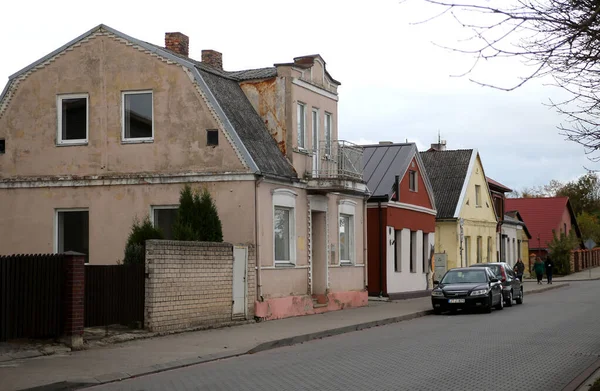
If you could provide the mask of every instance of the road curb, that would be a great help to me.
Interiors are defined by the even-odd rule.
[[[600,357],[597,360],[584,370],[574,379],[561,390],[564,391],[575,391],[579,389],[588,379],[594,375],[596,371],[600,369]]]
[[[555,285],[549,286],[539,289],[532,291],[525,291],[525,293],[529,295],[533,294],[542,293],[551,290],[558,289],[569,286],[571,285],[568,283],[560,283],[560,285]]]
[[[260,344],[246,353],[252,354],[281,347],[289,346],[314,340],[366,329],[409,320],[432,314],[434,310],[424,310],[396,317],[381,319],[353,325],[330,329],[312,333],[267,342]]]

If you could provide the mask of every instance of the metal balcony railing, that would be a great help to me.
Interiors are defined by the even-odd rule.
[[[319,178],[330,179],[342,179],[358,181],[363,181],[363,149],[362,147],[344,140],[334,140],[329,143],[325,141],[320,142],[318,150],[313,150],[312,154],[309,158],[310,160],[308,172],[313,179]]]

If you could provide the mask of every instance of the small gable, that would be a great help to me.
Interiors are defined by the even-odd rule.
[[[424,179],[425,171],[420,168],[418,163],[416,157],[413,157],[408,166],[400,183],[400,195],[398,201],[404,203],[415,205],[431,209],[433,209],[430,194]]]
[[[493,222],[497,222],[496,216],[491,195],[479,155],[475,152],[476,156],[467,174],[468,185],[463,190],[461,195],[459,217],[468,219]]]

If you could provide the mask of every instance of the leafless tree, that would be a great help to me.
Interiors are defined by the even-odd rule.
[[[593,161],[600,161],[600,156],[592,154],[600,149],[600,0],[463,0],[467,3],[455,3],[442,0],[423,0],[441,7],[439,15],[450,15],[463,27],[473,32],[472,38],[448,49],[475,56],[473,67],[464,75],[470,75],[480,61],[514,57],[522,59],[530,67],[528,72],[511,86],[499,86],[492,82],[470,79],[479,84],[508,91],[517,89],[532,79],[550,77],[555,85],[567,91],[570,98],[557,102],[551,100],[549,104],[565,116],[565,122],[559,126],[560,132],[569,139],[583,145]]]

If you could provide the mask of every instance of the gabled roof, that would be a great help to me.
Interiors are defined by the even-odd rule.
[[[529,248],[537,248],[540,244],[545,249],[553,238],[552,229],[557,230],[558,235],[559,225],[566,207],[571,217],[571,222],[576,231],[577,236],[581,239],[581,234],[577,223],[576,218],[570,203],[568,197],[550,197],[546,198],[507,198],[505,204],[507,210],[517,211],[524,221],[532,237]],[[538,234],[540,239],[538,245]]]
[[[195,82],[215,111],[224,128],[226,134],[240,158],[254,173],[289,179],[298,179],[291,164],[281,152],[259,115],[253,108],[242,90],[237,83],[237,79],[228,72],[211,68],[200,62],[178,54],[156,45],[139,40],[122,33],[105,25],[100,24],[51,53],[9,77],[9,81],[0,97],[0,113],[16,87],[19,78],[55,57],[71,47],[99,32],[106,32],[143,49],[154,55],[160,56],[176,63],[189,70]]]
[[[522,217],[518,211],[509,211],[507,212],[506,212],[504,217],[504,221],[509,221],[511,222],[522,226],[528,238],[529,239],[533,238],[532,237]]]
[[[495,191],[501,192],[503,193],[512,192],[512,189],[511,189],[504,185],[488,177],[486,177],[486,179],[490,188],[490,190]]]
[[[395,176],[398,175],[403,178],[413,158],[416,158],[417,163],[421,171],[421,176],[426,186],[431,201],[432,209],[435,209],[434,193],[424,165],[415,143],[401,143],[397,144],[387,144],[363,145],[363,176],[372,197],[390,199],[394,191]]]
[[[477,152],[472,149],[467,149],[463,150],[446,150],[442,151],[432,150],[420,153],[423,162],[433,189],[433,193],[436,201],[437,215],[437,219],[452,218],[457,218],[460,208],[461,197],[464,197],[463,190],[468,184],[467,176],[472,168]]]

